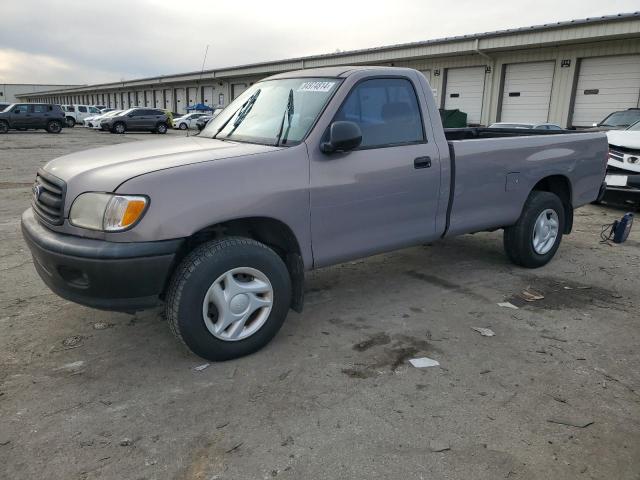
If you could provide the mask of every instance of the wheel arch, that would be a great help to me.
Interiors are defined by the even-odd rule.
[[[532,189],[532,191],[544,191],[552,193],[558,196],[562,202],[564,209],[565,224],[563,234],[571,234],[573,223],[573,218],[572,187],[569,178],[564,175],[557,174],[559,175],[551,175],[543,178],[536,183]]]
[[[286,223],[271,217],[259,216],[255,217],[243,217],[219,222],[205,227],[188,236],[177,254],[164,288],[163,295],[167,288],[171,277],[179,264],[186,256],[198,246],[208,241],[230,236],[240,236],[254,239],[270,247],[282,258],[290,274],[292,285],[292,301],[291,308],[298,312],[302,311],[304,295],[304,263],[299,242],[294,232]]]

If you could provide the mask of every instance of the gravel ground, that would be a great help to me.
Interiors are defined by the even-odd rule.
[[[38,166],[61,154],[118,142],[152,140],[161,136],[142,134],[119,136],[74,128],[55,136],[33,131],[0,136],[0,478],[5,479],[338,479],[640,479],[640,403],[639,308],[640,226],[623,246],[599,244],[600,226],[622,215],[622,209],[589,205],[577,211],[574,233],[566,238],[553,262],[540,270],[526,270],[512,266],[503,255],[501,232],[476,234],[378,256],[317,271],[307,276],[307,300],[303,315],[292,313],[270,346],[250,357],[197,369],[206,363],[185,350],[172,336],[159,309],[132,315],[96,311],[67,302],[50,293],[37,276],[19,230],[19,215],[29,204],[31,183]],[[417,370],[407,360],[426,356],[440,361],[440,366]],[[527,287],[543,294],[545,298],[527,303],[517,296]],[[473,327],[491,328],[496,336],[482,337]],[[505,300],[520,308],[499,307]]]

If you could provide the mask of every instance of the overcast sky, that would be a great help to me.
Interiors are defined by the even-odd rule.
[[[476,0],[323,0],[317,1],[259,0],[155,0],[2,0],[0,28],[0,83],[93,83],[200,70],[206,45],[210,45],[205,69],[294,57],[423,40],[639,10],[639,0],[497,0],[480,2]]]

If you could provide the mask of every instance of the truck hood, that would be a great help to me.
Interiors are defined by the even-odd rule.
[[[640,150],[640,131],[624,131],[611,131],[607,132],[608,143],[611,145],[615,145],[620,147],[624,147],[632,149],[636,149]]]
[[[114,191],[121,184],[131,178],[155,171],[197,163],[268,152],[281,149],[278,147],[216,140],[194,136],[162,140],[136,141],[78,152],[54,159],[44,166],[44,170],[67,182],[67,199],[71,200],[80,193],[88,191]]]

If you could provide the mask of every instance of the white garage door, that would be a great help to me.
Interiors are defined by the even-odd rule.
[[[145,106],[148,107],[153,107],[155,106],[153,102],[153,91],[149,90],[147,90],[144,92],[145,98]]]
[[[171,89],[165,89],[164,92],[165,103],[165,107],[164,108],[168,110],[173,112],[174,110],[173,97],[173,90]]]
[[[458,109],[467,114],[467,122],[470,124],[479,124],[481,120],[485,79],[485,66],[477,67],[448,69],[445,90],[445,109]]]
[[[214,88],[212,87],[204,87],[203,92],[204,90],[204,101],[203,103],[210,106],[214,104],[213,100]]]
[[[233,84],[231,85],[232,89],[232,99],[236,98],[243,92],[248,88],[246,83],[238,83],[237,84]]]
[[[187,98],[188,102],[187,105],[190,106],[200,103],[198,92],[199,88],[193,87],[191,87],[187,89]]]
[[[589,126],[605,118],[611,112],[639,106],[640,96],[640,55],[631,55],[627,56],[618,56],[581,59],[573,112],[572,125],[577,126]]]
[[[553,61],[546,62],[524,63],[506,65],[502,103],[501,122],[520,122],[543,123],[548,121],[549,110],[555,65]]]
[[[155,108],[165,108],[165,106],[163,102],[163,94],[162,90],[156,90],[154,91],[155,95]]]
[[[186,93],[185,88],[177,88],[176,91],[176,108],[177,113],[187,113],[186,106],[187,106],[186,101]]]
[[[420,71],[425,77],[428,83],[431,84],[431,70],[420,70]],[[436,89],[433,89],[432,87],[432,91],[436,100],[437,105],[438,103],[437,93]]]

